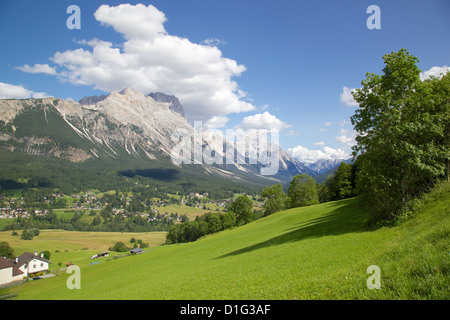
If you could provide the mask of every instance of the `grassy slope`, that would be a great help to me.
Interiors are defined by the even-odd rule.
[[[352,199],[284,211],[239,228],[218,233],[192,243],[157,247],[145,254],[107,261],[94,265],[81,265],[81,290],[68,290],[66,286],[67,275],[31,282],[9,290],[19,292],[18,299],[423,299],[449,299],[449,263],[448,256],[449,240],[450,186],[446,184],[433,194],[416,216],[398,227],[370,230],[366,228],[366,215],[358,208],[356,200]],[[365,272],[369,265],[378,265],[381,270],[381,290],[369,290],[365,284],[369,275]]]
[[[18,256],[25,252],[29,252],[49,250],[51,254],[50,260],[52,263],[50,266],[50,272],[59,272],[57,270],[65,266],[65,263],[70,262],[83,268],[93,262],[89,258],[93,255],[103,251],[106,251],[118,241],[124,242],[128,246],[132,248],[133,244],[129,242],[131,238],[139,239],[149,244],[150,248],[144,250],[150,250],[155,246],[159,246],[165,242],[166,232],[129,233],[107,232],[84,232],[60,230],[41,230],[39,236],[35,236],[32,241],[20,239],[20,231],[18,236],[12,236],[10,231],[6,231],[0,232],[0,241],[7,241],[14,249],[14,254]],[[95,261],[104,261],[107,259],[103,258]],[[119,253],[111,253],[112,257]],[[4,291],[0,290],[0,294]],[[15,290],[15,288],[10,289]]]

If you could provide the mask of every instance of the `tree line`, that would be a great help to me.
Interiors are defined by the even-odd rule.
[[[126,217],[120,214],[114,215],[109,215],[103,214],[108,218],[101,217],[97,214],[90,223],[80,220],[84,213],[83,211],[77,211],[69,221],[62,217],[58,217],[53,211],[46,215],[40,216],[33,214],[29,217],[25,218],[17,217],[11,224],[4,226],[3,231],[10,230],[61,229],[71,231],[85,231],[108,232],[140,232],[167,231],[174,224],[173,220],[165,218],[158,220],[152,220],[148,221],[144,218],[138,215],[132,214]],[[32,237],[27,238],[32,239]]]
[[[261,217],[261,215],[253,209],[253,201],[247,196],[241,195],[227,206],[227,212],[222,213],[212,212],[199,216],[198,215],[194,221],[189,221],[171,226],[166,237],[166,243],[170,244],[188,242],[194,241],[206,235],[211,234],[234,227],[244,225]]]
[[[307,206],[325,202],[341,200],[355,196],[355,178],[358,166],[357,160],[354,164],[350,163],[342,162],[337,169],[334,174],[328,176],[324,183],[318,184],[312,177],[307,174],[296,175],[291,181],[286,191],[284,189],[281,183],[275,184],[265,188],[261,191],[261,196],[264,200],[264,216],[283,210],[291,208]]]

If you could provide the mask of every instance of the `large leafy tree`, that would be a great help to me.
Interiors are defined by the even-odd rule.
[[[257,219],[255,218],[257,218],[255,214],[252,209],[253,209],[253,204],[249,197],[245,196],[246,195],[242,195],[238,197],[229,205],[228,210],[236,215],[236,223],[239,225],[245,224],[250,222]]]
[[[382,75],[368,74],[362,82],[362,87],[352,94],[359,105],[351,119],[357,134],[357,144],[354,148],[354,156],[358,156],[360,164],[357,180],[358,193],[369,211],[373,214],[374,221],[394,221],[397,216],[408,207],[408,201],[426,191],[438,178],[448,174],[450,125],[449,74],[442,77],[421,81],[417,64],[419,60],[404,49],[383,56],[385,65]]]
[[[315,180],[309,175],[304,173],[304,174],[294,176],[291,182],[288,190],[288,194],[290,201],[290,207],[298,207],[307,206],[315,204],[319,202],[318,193]]]
[[[265,200],[264,205],[264,215],[266,216],[278,211],[280,211],[284,209],[286,205],[286,201],[287,197],[280,182],[274,185],[264,188],[261,193],[261,197]]]

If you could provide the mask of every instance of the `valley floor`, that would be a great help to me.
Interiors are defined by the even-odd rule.
[[[121,299],[176,300],[221,299],[255,300],[270,299],[450,299],[450,293],[448,252],[450,241],[450,184],[444,184],[431,194],[413,218],[399,226],[372,230],[367,227],[367,214],[359,208],[356,198],[283,211],[243,226],[205,237],[193,243],[158,246],[143,254],[115,259],[104,260],[96,264],[89,264],[92,251],[84,250],[73,251],[74,263],[80,266],[81,289],[68,290],[66,283],[69,275],[65,274],[37,281],[31,281],[11,288],[0,290],[0,294],[17,291],[17,299]],[[369,289],[373,273],[367,273],[370,266],[379,267],[380,289]]]

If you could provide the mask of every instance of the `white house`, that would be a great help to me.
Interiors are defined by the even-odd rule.
[[[13,282],[15,281],[19,281],[26,277],[32,276],[40,272],[44,272],[48,271],[49,265],[51,262],[43,257],[43,253],[39,254],[26,252],[14,259],[7,259],[3,257],[0,257],[0,285]]]
[[[38,256],[36,252],[34,254],[29,252],[25,252],[13,261],[13,264],[21,270],[24,274],[24,276],[28,276],[33,275],[40,272],[44,272],[48,271],[49,265],[51,262],[43,257],[42,251]]]

